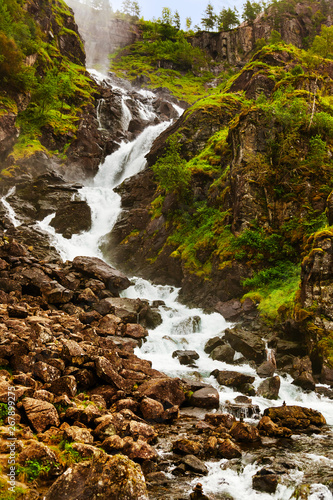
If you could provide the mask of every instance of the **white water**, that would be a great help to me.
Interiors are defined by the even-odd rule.
[[[207,340],[223,332],[228,323],[218,314],[206,314],[197,308],[191,310],[177,301],[178,289],[166,286],[155,286],[142,279],[135,279],[135,285],[126,290],[123,295],[129,297],[165,301],[165,306],[160,308],[163,319],[163,323],[150,333],[147,341],[138,353],[140,357],[151,360],[154,368],[173,376],[195,377],[200,372],[202,378],[216,387],[220,395],[221,407],[227,400],[231,401],[240,394],[228,388],[219,386],[214,377],[209,375],[214,368],[233,370],[256,376],[255,370],[248,365],[231,365],[210,359],[203,349]],[[71,260],[78,255],[103,257],[99,247],[104,235],[110,232],[121,211],[120,196],[114,192],[114,188],[126,178],[132,176],[142,170],[145,164],[144,156],[149,150],[154,139],[167,127],[168,122],[148,127],[133,143],[122,143],[118,151],[109,156],[101,166],[93,182],[80,190],[80,196],[90,205],[92,213],[92,226],[90,231],[79,235],[75,235],[69,240],[56,233],[49,223],[53,216],[49,216],[37,224],[49,234],[52,244],[56,246],[63,260]],[[295,470],[284,476],[289,482],[285,484],[282,479],[274,496],[252,490],[252,477],[260,467],[254,463],[246,463],[246,457],[241,471],[223,467],[225,460],[208,463],[209,475],[200,479],[206,493],[223,492],[231,494],[235,500],[288,500],[292,498],[294,487],[302,481],[303,473]],[[295,404],[319,410],[325,417],[330,425],[333,425],[333,402],[325,398],[320,398],[313,392],[307,394],[291,384],[291,376],[281,377],[280,397],[276,402],[259,397],[252,397],[253,404],[258,404],[261,410],[274,405],[280,406],[283,400],[289,405]],[[172,352],[179,349],[195,350],[201,357],[196,361],[197,369],[180,365],[177,359],[172,357]],[[324,485],[318,484],[311,486],[311,500],[329,500],[333,497]],[[317,456],[309,454],[308,461],[317,460]],[[257,376],[254,385],[258,386],[261,381]],[[145,111],[148,115],[151,111],[148,105]],[[200,317],[199,326],[195,318]],[[191,482],[197,483],[198,478]],[[7,202],[3,197],[2,202]]]
[[[21,222],[17,219],[15,212],[9,203],[8,204],[7,198],[8,198],[14,194],[16,190],[15,186],[10,189],[9,190],[7,194],[0,198],[0,200],[6,210],[7,216],[9,220],[14,226],[15,227],[21,226]]]

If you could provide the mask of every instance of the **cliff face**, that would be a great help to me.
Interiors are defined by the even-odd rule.
[[[227,62],[232,65],[236,65],[245,61],[249,60],[249,57],[256,47],[259,40],[263,40],[267,41],[271,35],[272,30],[276,30],[281,36],[282,40],[299,48],[305,48],[311,39],[318,31],[322,22],[328,26],[332,25],[333,21],[333,8],[331,2],[327,1],[319,3],[304,2],[289,6],[283,5],[283,11],[277,6],[273,6],[268,9],[267,13],[263,12],[252,22],[245,22],[236,29],[224,32],[215,33],[205,32],[199,33],[189,40],[194,47],[198,47],[206,52],[214,61],[223,62]]]

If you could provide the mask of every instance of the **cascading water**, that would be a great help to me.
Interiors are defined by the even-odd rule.
[[[12,223],[14,227],[17,227],[21,225],[21,223],[17,218],[15,212],[9,203],[8,204],[7,198],[8,198],[15,194],[16,189],[14,185],[7,193],[7,194],[0,198],[0,200],[4,207],[6,211],[8,219]]]
[[[147,340],[137,354],[141,357],[152,361],[153,367],[169,375],[191,377],[199,372],[204,381],[210,383],[219,391],[221,406],[241,394],[226,387],[220,387],[215,378],[209,374],[215,369],[222,369],[234,370],[236,366],[213,360],[204,352],[204,346],[207,340],[218,334],[222,335],[227,323],[220,314],[205,314],[199,309],[189,309],[177,301],[178,289],[166,286],[155,286],[142,279],[135,279],[135,284],[124,292],[124,296],[132,298],[142,297],[151,301],[163,300],[165,305],[161,307],[162,324],[150,333]],[[49,224],[53,216],[49,216],[37,224],[49,234],[53,244],[58,250],[64,260],[71,260],[78,255],[103,257],[99,247],[101,240],[113,227],[121,211],[120,196],[113,189],[126,178],[137,174],[145,165],[145,155],[149,150],[153,141],[169,124],[165,122],[148,128],[131,143],[122,143],[120,149],[105,159],[92,183],[82,188],[79,193],[81,198],[89,204],[92,214],[92,225],[89,232],[73,236],[69,240],[56,233]],[[302,482],[304,474],[296,469],[291,470],[286,482],[281,481],[274,495],[252,490],[252,477],[259,468],[250,452],[243,457],[243,467],[239,470],[226,467],[227,460],[208,462],[209,476],[199,479],[208,494],[227,493],[237,500],[264,500],[268,499],[283,500],[291,500],[296,485]],[[252,398],[253,403],[259,406],[261,410],[274,405],[281,406],[283,399],[289,405],[295,404],[319,410],[325,417],[329,425],[333,425],[333,402],[327,398],[317,396],[314,392],[306,393],[292,384],[291,376],[282,376],[279,400],[273,401],[257,396]],[[325,449],[325,436],[310,436],[294,437],[306,451],[311,439],[316,440],[321,447],[322,454],[308,453],[305,458],[313,467],[320,460],[326,460],[329,466],[333,467],[333,457]],[[195,367],[181,366],[178,359],[172,357],[172,353],[180,349],[193,349],[200,355]],[[311,485],[309,500],[331,500],[332,496],[327,487],[319,482]],[[253,368],[246,364],[239,364],[236,370],[256,377],[254,384],[256,388],[261,381]],[[148,115],[152,113],[149,103],[142,113]],[[0,200],[6,206],[6,196]],[[124,94],[124,105],[127,100]],[[128,121],[128,116],[123,119]]]

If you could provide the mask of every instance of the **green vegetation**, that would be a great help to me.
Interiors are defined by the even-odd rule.
[[[51,463],[46,463],[44,464],[40,463],[36,460],[27,460],[25,465],[17,465],[17,473],[23,477],[26,481],[31,482],[37,479],[42,476],[47,475],[51,469],[52,465]]]
[[[59,444],[59,449],[61,450],[60,457],[61,463],[63,463],[63,465],[69,466],[75,463],[81,462],[81,461],[85,460],[81,455],[80,453],[73,449],[73,448],[72,444],[65,441],[61,441]]]
[[[0,403],[0,425],[4,425],[5,419],[7,418],[8,412],[8,405],[5,403]]]
[[[157,160],[153,167],[153,171],[161,189],[162,189],[167,193],[171,191],[177,192],[178,194],[182,194],[187,187],[189,182],[190,174],[189,170],[187,168],[186,161],[182,159],[179,153],[181,147],[177,140],[177,136],[173,136],[168,139],[167,146],[167,150],[164,155]]]

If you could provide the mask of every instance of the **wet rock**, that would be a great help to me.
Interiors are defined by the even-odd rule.
[[[264,492],[269,493],[275,493],[278,483],[278,476],[274,472],[267,469],[262,469],[253,476],[252,481],[252,485],[255,490]]]
[[[111,362],[103,356],[97,358],[95,362],[96,372],[99,377],[117,388],[126,391],[129,387],[129,383],[114,370]]]
[[[70,500],[75,498],[77,500],[94,500],[97,498],[109,498],[113,500],[123,500],[127,499],[136,500],[148,500],[148,496],[145,481],[140,466],[136,464],[128,458],[121,455],[116,455],[112,457],[105,454],[101,454],[98,456],[94,456],[92,462],[76,464],[71,467],[61,476],[57,480],[46,493],[45,500]]]
[[[54,228],[56,232],[62,234],[66,238],[70,239],[72,235],[82,232],[87,231],[91,228],[91,210],[86,201],[72,201],[57,209],[55,216],[49,224]]]
[[[316,386],[315,391],[317,394],[321,395],[330,399],[333,399],[333,390],[326,387]]]
[[[191,395],[190,400],[190,404],[195,407],[211,409],[210,408],[219,408],[219,394],[217,390],[211,386],[208,387],[205,387],[196,391]]]
[[[150,445],[145,441],[140,439],[134,442],[132,438],[125,438],[125,445],[123,449],[123,453],[133,460],[139,460],[140,462],[146,460],[156,460],[158,457],[156,450]]]
[[[322,367],[321,374],[321,382],[322,384],[326,384],[332,386],[333,386],[333,370],[331,367],[324,363]]]
[[[326,424],[326,421],[322,414],[318,411],[310,409],[304,407],[284,405],[280,407],[273,407],[265,409],[264,416],[270,417],[272,421],[276,423],[280,426],[283,426],[292,429],[305,429],[311,425],[320,427]]]
[[[73,268],[83,272],[89,276],[97,279],[103,282],[107,288],[109,290],[114,293],[118,293],[118,292],[127,288],[130,286],[130,282],[126,276],[122,273],[113,268],[100,259],[95,257],[75,257],[73,261]]]
[[[274,374],[276,368],[274,364],[270,361],[265,360],[257,369],[257,373],[259,377],[263,378],[272,377]]]
[[[174,406],[178,406],[182,404],[185,400],[185,396],[180,383],[179,379],[163,378],[159,378],[157,379],[152,379],[144,383],[139,387],[138,391],[141,395],[146,396],[161,402],[164,405]]]
[[[232,437],[237,441],[242,442],[254,442],[260,439],[259,433],[256,427],[244,422],[235,422],[231,428],[229,432]]]
[[[88,429],[85,429],[74,425],[64,430],[64,438],[69,442],[77,442],[87,444],[92,444],[93,442],[93,437]]]
[[[315,382],[311,373],[307,372],[303,372],[297,378],[296,377],[292,383],[292,384],[302,388],[303,390],[308,391],[314,391],[315,389]]]
[[[291,436],[292,432],[291,430],[285,427],[281,427],[279,426],[271,420],[268,416],[264,416],[259,422],[257,427],[261,435],[273,437],[287,437],[287,438]]]
[[[36,432],[42,432],[52,425],[58,427],[60,423],[57,411],[53,404],[35,399],[26,397],[22,401],[22,403],[26,416]]]
[[[264,397],[268,399],[277,399],[278,397],[280,386],[280,377],[278,376],[274,376],[276,377],[271,377],[266,379],[261,382],[257,389],[257,394]]]
[[[216,369],[211,373],[216,379],[220,385],[223,385],[236,388],[242,392],[242,389],[245,384],[251,384],[255,381],[255,377],[247,375],[234,371],[221,371]]]
[[[214,360],[222,361],[228,363],[232,364],[234,359],[235,351],[231,346],[227,345],[224,345],[216,347],[210,352],[210,357]]]
[[[256,332],[252,332],[244,330],[237,328],[231,329],[226,329],[224,339],[237,351],[242,353],[245,358],[249,360],[253,360],[257,363],[261,363],[265,360],[266,356],[266,350],[264,341],[260,337]]]
[[[186,455],[186,456],[182,458],[182,461],[185,465],[187,470],[194,472],[198,474],[206,475],[208,474],[208,470],[204,462],[199,459],[194,455]]]
[[[202,452],[202,445],[200,442],[191,440],[186,438],[181,438],[183,439],[176,440],[172,445],[173,452],[189,455],[200,455]]]
[[[228,413],[211,413],[205,415],[205,421],[212,425],[217,427],[218,426],[222,425],[227,428],[230,429],[235,421],[235,417],[232,414]]]
[[[139,422],[132,420],[129,425],[129,429],[128,430],[129,434],[133,437],[134,440],[140,438],[144,441],[147,441],[148,443],[152,442],[156,440],[157,434],[153,428],[149,425],[143,422]]]
[[[242,456],[242,453],[239,447],[229,439],[222,439],[218,438],[217,440],[216,453],[217,457],[220,458],[224,458],[229,459],[238,458]]]
[[[121,322],[121,318],[118,317],[113,314],[105,314],[105,316],[99,321],[98,328],[98,333],[100,334],[104,333],[108,335],[115,335]],[[110,305],[108,302],[104,301],[104,303],[106,303]],[[99,303],[100,305],[103,301],[102,301]]]
[[[177,357],[181,365],[195,365],[194,362],[195,360],[199,359],[199,355],[196,351],[186,350],[178,350],[173,352],[172,356],[173,358]]]
[[[208,340],[205,345],[204,350],[205,353],[210,354],[216,347],[220,346],[225,345],[225,341],[223,337],[217,336]]]

